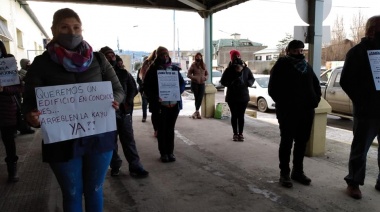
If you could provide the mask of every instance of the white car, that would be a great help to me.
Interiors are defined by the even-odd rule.
[[[254,75],[255,81],[253,85],[252,86],[247,89],[249,89],[249,93],[250,99],[249,103],[253,105],[257,106],[258,110],[262,112],[266,112],[269,109],[273,110],[274,108],[275,110],[275,103],[271,97],[269,96],[268,91],[269,75]]]
[[[220,82],[222,74],[220,71],[214,71],[216,70],[212,71],[212,84],[216,87],[214,88],[219,89],[224,88],[223,84],[222,86]]]

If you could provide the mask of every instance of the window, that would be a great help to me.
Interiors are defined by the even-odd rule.
[[[255,60],[262,60],[262,56],[255,56]]]
[[[333,87],[341,87],[340,84],[341,73],[338,73],[336,77],[334,82]]]
[[[0,17],[0,39],[2,39],[4,41],[12,41],[12,38],[10,32],[8,31],[7,24],[6,20],[5,20]]]
[[[17,33],[17,44],[19,48],[24,48],[23,43],[23,35],[22,31],[21,31],[18,29],[16,29]]]
[[[267,62],[269,60],[272,60],[272,55],[267,55],[266,58]]]

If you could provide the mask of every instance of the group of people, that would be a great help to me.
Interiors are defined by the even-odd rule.
[[[178,94],[182,94],[185,88],[185,82],[179,72],[180,68],[172,64],[167,48],[160,46],[144,61],[138,75],[139,91],[133,78],[124,67],[121,59],[107,46],[101,48],[100,53],[94,52],[91,46],[82,38],[82,23],[77,13],[68,8],[55,11],[51,28],[53,38],[42,55],[36,57],[23,78],[24,84],[0,87],[0,106],[7,109],[0,111],[0,127],[2,139],[6,149],[6,161],[10,181],[17,181],[17,157],[13,131],[16,125],[17,104],[14,96],[21,92],[23,96],[23,112],[29,125],[36,128],[41,127],[34,88],[38,87],[107,81],[111,82],[114,100],[108,105],[115,110],[117,130],[42,145],[43,161],[48,163],[57,179],[62,191],[64,211],[82,211],[82,195],[84,194],[86,211],[103,211],[103,192],[102,187],[109,165],[112,177],[119,175],[121,160],[117,150],[117,135],[128,163],[131,176],[138,177],[145,177],[149,175],[141,163],[135,143],[132,124],[133,100],[138,91],[143,95],[143,109],[149,103],[149,110],[152,114],[152,122],[157,139],[161,162],[165,163],[177,161],[174,152],[174,130],[177,118],[182,106],[181,95],[171,98],[163,98],[160,93],[160,73],[175,73],[178,78]],[[304,174],[303,161],[306,144],[309,138],[314,116],[314,109],[318,106],[321,96],[319,81],[303,54],[304,45],[302,41],[292,40],[286,50],[287,55],[279,59],[272,68],[269,85],[269,94],[276,103],[276,110],[281,136],[279,152],[280,182],[282,186],[290,188],[293,180],[308,186],[312,181]],[[361,198],[359,186],[364,184],[366,155],[372,141],[379,132],[380,124],[379,117],[380,93],[376,90],[367,51],[380,49],[380,15],[369,19],[366,28],[366,37],[356,46],[348,52],[342,74],[341,85],[352,100],[355,108],[354,119],[354,138],[350,154],[349,173],[345,179],[348,185],[347,191],[350,196],[357,199]],[[228,88],[226,98],[232,114],[231,121],[233,133],[232,141],[244,141],[244,115],[249,99],[248,89],[255,81],[251,71],[241,58],[240,52],[231,50],[231,61],[222,76],[221,83]],[[203,97],[208,73],[200,53],[198,53],[187,75],[193,81],[191,86],[195,96],[195,107],[194,118],[200,119],[199,108]],[[0,45],[0,58],[14,57],[6,52],[4,45]],[[293,141],[294,143],[292,172],[289,166]],[[380,180],[377,180],[376,189],[380,191]],[[142,121],[146,121],[147,116],[145,111]]]

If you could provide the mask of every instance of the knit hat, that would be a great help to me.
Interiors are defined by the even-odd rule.
[[[288,51],[290,49],[292,49],[304,48],[304,43],[302,41],[298,40],[294,40],[290,41],[287,47]]]
[[[159,46],[156,51],[156,57],[160,57],[159,56],[166,53],[167,54],[169,54],[169,52],[167,48],[160,46]]]
[[[52,26],[56,26],[58,24],[64,19],[69,18],[73,18],[77,19],[78,22],[81,23],[81,21],[77,13],[71,9],[67,8],[63,8],[63,9],[58,10],[54,13],[53,18]]]
[[[230,54],[231,61],[233,61],[236,56],[240,56],[240,52],[236,50],[232,50],[231,49]]]
[[[26,69],[27,64],[31,62],[30,61],[29,59],[21,59],[20,61],[20,65],[22,69]]]
[[[102,54],[107,55],[109,53],[111,53],[116,54],[114,52],[110,47],[106,46],[102,48],[101,48],[99,52],[104,53]]]

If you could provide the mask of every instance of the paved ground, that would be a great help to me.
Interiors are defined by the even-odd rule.
[[[176,127],[175,152],[178,160],[174,163],[163,164],[158,160],[159,155],[150,120],[145,123],[141,123],[141,112],[137,109],[134,115],[134,130],[140,156],[145,167],[150,173],[150,177],[143,179],[134,179],[128,175],[128,170],[125,160],[119,177],[110,177],[108,173],[104,186],[105,211],[164,212],[196,212],[265,211],[379,211],[380,204],[379,199],[380,193],[374,189],[378,172],[377,161],[377,147],[372,147],[369,153],[366,183],[362,188],[364,198],[358,201],[345,196],[345,183],[343,179],[347,171],[347,161],[350,147],[347,142],[334,139],[327,139],[325,156],[305,158],[305,171],[313,179],[312,186],[305,186],[295,183],[292,189],[281,188],[278,183],[278,155],[279,133],[277,124],[263,119],[246,118],[245,136],[247,141],[238,143],[231,141],[232,132],[228,118],[224,120],[208,119],[194,120],[188,117],[192,113],[193,101],[185,98],[185,106],[178,119]],[[24,135],[16,137],[19,159],[20,182],[13,184],[6,183],[7,176],[5,163],[0,160],[0,212],[22,211],[41,212],[62,211],[60,189],[48,165],[41,162],[41,138],[39,132],[33,135]],[[4,147],[0,144],[0,155],[4,155]]]

